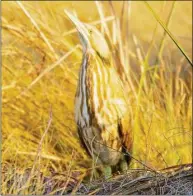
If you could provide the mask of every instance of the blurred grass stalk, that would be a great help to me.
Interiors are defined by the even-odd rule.
[[[164,24],[156,13],[151,7],[146,0],[145,3],[147,7],[152,13],[156,20],[158,21],[165,31],[169,36],[175,44],[179,49],[190,64],[192,67],[193,65],[190,59],[186,54],[184,50],[177,41],[167,27],[167,26],[164,25]],[[173,2],[173,6],[174,8],[174,4]],[[172,9],[173,11],[173,8]]]
[[[158,58],[159,58],[160,59],[161,59],[164,46],[164,43],[167,33],[165,30],[159,46],[158,49],[158,57],[157,59],[156,60],[155,64],[157,64],[158,63]],[[172,3],[172,7],[169,14],[166,24],[166,28],[169,29],[169,25],[172,17],[172,14],[174,10],[176,1],[173,1]]]

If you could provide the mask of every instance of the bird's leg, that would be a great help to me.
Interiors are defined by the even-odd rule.
[[[111,166],[104,166],[103,171],[104,171],[104,175],[106,180],[110,178],[112,175],[112,170]]]
[[[128,164],[126,160],[124,159],[120,161],[119,165],[121,172],[126,172],[128,169]]]
[[[93,169],[91,173],[90,180],[91,183],[93,180],[94,179],[95,180],[99,178],[100,176],[100,174],[98,170],[97,169]]]

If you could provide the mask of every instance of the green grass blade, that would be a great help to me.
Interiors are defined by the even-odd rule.
[[[161,41],[161,42],[159,46],[159,49],[158,52],[159,50],[158,57],[159,55],[158,59],[161,55],[163,50],[165,38],[166,38],[167,33],[165,30],[162,38]],[[169,16],[166,23],[166,26],[168,29],[171,21],[172,15],[174,11],[176,1],[173,1],[171,10],[170,11]]]

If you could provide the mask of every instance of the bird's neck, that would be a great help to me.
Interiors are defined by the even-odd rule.
[[[80,126],[85,127],[83,126],[88,126],[90,123],[89,107],[88,104],[88,97],[87,80],[86,82],[87,74],[87,69],[89,57],[87,53],[84,53],[82,63],[82,65],[80,69],[79,76],[79,83],[77,88],[76,97],[76,116],[76,120]]]

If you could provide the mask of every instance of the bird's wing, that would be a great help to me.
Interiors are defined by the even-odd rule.
[[[96,55],[94,59],[94,57],[90,58],[89,63],[88,76],[88,80],[90,103],[91,108],[90,109],[92,114],[93,114],[99,125],[104,126],[115,124],[117,124],[118,120],[120,119],[127,113],[128,109],[128,104],[125,96],[124,89],[119,77],[118,76],[116,71],[110,61],[106,61],[98,56],[96,58]]]

